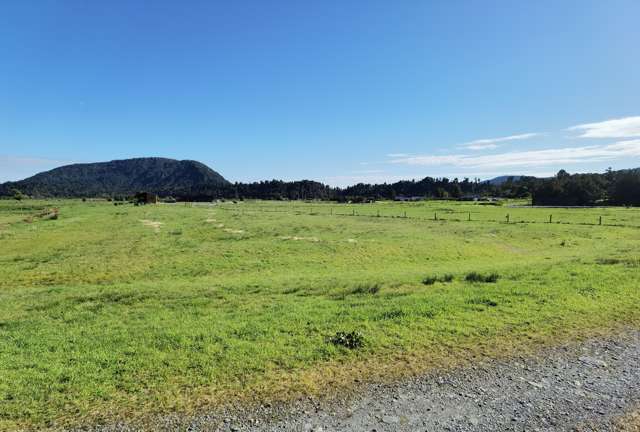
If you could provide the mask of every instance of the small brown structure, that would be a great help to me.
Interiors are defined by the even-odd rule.
[[[147,192],[138,192],[134,197],[134,201],[136,205],[153,204],[157,204],[158,202],[158,196],[155,194]]]

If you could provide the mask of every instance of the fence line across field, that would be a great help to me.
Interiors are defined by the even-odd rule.
[[[596,216],[594,222],[583,222],[561,221],[555,218],[553,214],[549,214],[548,220],[541,221],[537,220],[512,220],[511,215],[507,213],[503,219],[476,219],[472,218],[472,212],[459,212],[467,214],[467,218],[441,217],[436,211],[433,218],[429,217],[415,216],[407,215],[407,211],[397,214],[384,214],[378,209],[375,214],[359,213],[354,209],[347,213],[336,212],[331,206],[327,213],[310,208],[305,211],[302,209],[269,209],[257,207],[245,207],[241,208],[216,205],[216,208],[227,211],[233,211],[241,213],[247,212],[282,213],[291,215],[326,216],[360,217],[373,218],[404,219],[445,222],[483,222],[509,224],[547,224],[589,226],[619,227],[640,229],[640,225],[625,224],[617,223],[604,223],[604,219],[602,215]]]

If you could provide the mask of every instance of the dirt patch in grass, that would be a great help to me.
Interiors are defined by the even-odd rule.
[[[222,230],[228,233],[235,234],[242,234],[246,232],[243,230],[234,229],[228,228],[226,228]]]
[[[160,231],[160,227],[164,224],[163,222],[155,221],[144,219],[143,219],[139,221],[145,226],[152,228],[154,232],[158,232]]]
[[[35,214],[29,216],[24,219],[24,222],[31,223],[37,220],[57,220],[59,216],[59,208],[49,208]]]
[[[288,236],[282,236],[281,239],[284,240],[300,241],[319,242],[319,238],[315,237],[308,237]]]

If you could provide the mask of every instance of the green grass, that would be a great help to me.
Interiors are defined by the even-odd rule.
[[[187,412],[223,403],[231,398],[245,401],[293,397],[301,393],[322,393],[324,388],[346,388],[356,379],[380,379],[447,365],[479,355],[505,355],[531,344],[550,343],[638,321],[640,213],[637,209],[539,209],[444,202],[343,205],[324,203],[241,202],[206,206],[164,205],[139,207],[75,201],[0,201],[0,430],[41,427],[121,417],[135,418],[169,410]],[[60,207],[60,219],[24,222],[26,217],[46,207]],[[491,283],[465,278],[472,273],[499,276]],[[353,349],[331,341],[358,336]]]

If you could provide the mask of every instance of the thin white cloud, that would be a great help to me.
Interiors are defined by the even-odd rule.
[[[14,181],[23,179],[39,172],[51,169],[66,164],[73,163],[72,161],[56,160],[44,158],[32,157],[24,157],[8,155],[0,155],[0,183],[7,181]]]
[[[629,117],[579,125],[568,128],[569,131],[581,131],[580,138],[621,138],[640,137],[640,116],[636,116],[632,117]]]
[[[387,156],[391,158],[395,158],[408,157],[409,155],[410,154],[402,153],[391,153],[387,155]]]
[[[389,161],[395,164],[432,166],[446,165],[478,169],[492,169],[508,167],[544,166],[566,165],[593,162],[599,162],[631,157],[640,157],[640,139],[616,142],[612,144],[540,150],[508,152],[490,155],[477,156],[461,154],[445,155],[433,155],[415,156],[404,158],[394,158]]]
[[[373,169],[371,170],[356,170],[351,172],[354,174],[359,174],[357,175],[364,174],[378,174],[386,172],[383,170],[379,170]]]
[[[478,143],[474,144],[467,144],[462,147],[469,149],[470,150],[485,150],[494,149],[500,146],[496,145],[498,144],[490,143],[485,144]]]
[[[461,146],[470,150],[477,150],[494,149],[498,147],[498,143],[511,141],[518,140],[524,140],[530,138],[541,135],[538,133],[526,133],[522,134],[514,135],[509,136],[496,138],[480,139],[468,142]]]

